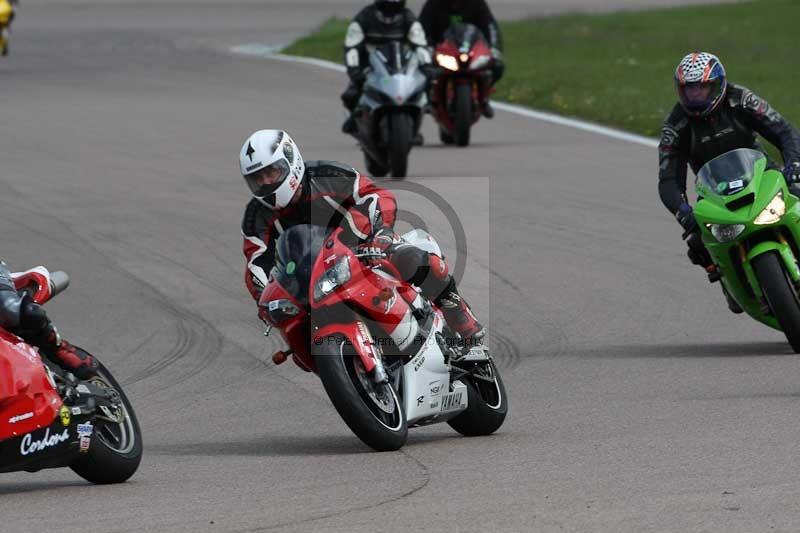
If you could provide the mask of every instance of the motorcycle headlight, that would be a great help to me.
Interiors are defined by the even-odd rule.
[[[783,197],[783,192],[779,191],[762,212],[758,215],[754,221],[754,225],[769,225],[777,222],[782,218],[785,213],[785,203]]]
[[[734,240],[744,231],[746,226],[742,224],[727,225],[723,224],[708,224],[707,226],[715,238],[721,243],[726,243]]]
[[[351,275],[348,257],[344,257],[337,262],[333,267],[329,268],[317,282],[314,289],[314,299],[318,301],[330,294],[338,287],[342,285],[351,279]]]
[[[486,55],[482,55],[474,59],[470,65],[470,70],[478,70],[483,68],[487,66],[490,61],[490,57]]]
[[[290,300],[284,299],[277,300],[272,300],[268,302],[267,306],[270,322],[276,325],[280,324],[289,319],[299,314],[300,310]]]
[[[458,71],[459,67],[458,64],[458,60],[454,57],[449,55],[443,54],[437,54],[436,57],[437,64],[443,68],[452,71]]]

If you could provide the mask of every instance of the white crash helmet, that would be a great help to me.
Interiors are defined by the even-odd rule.
[[[305,166],[298,148],[288,133],[282,130],[259,130],[251,135],[243,144],[239,156],[240,170],[254,197],[267,207],[274,209],[282,209],[290,203],[302,183],[305,171]]]

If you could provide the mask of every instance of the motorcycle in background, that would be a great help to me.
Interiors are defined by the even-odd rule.
[[[491,92],[492,66],[494,61],[490,47],[479,28],[470,24],[457,24],[450,27],[445,33],[442,42],[437,45],[434,56],[436,64],[441,68],[431,92],[431,97],[434,114],[440,130],[440,138],[444,144],[469,145],[472,126],[478,121],[486,106]]]
[[[370,52],[369,59],[371,67],[364,84],[363,92],[355,111],[357,130],[356,136],[364,153],[367,171],[373,176],[382,177],[391,172],[392,177],[400,179],[407,176],[408,160],[413,140],[421,125],[424,107],[427,103],[426,87],[428,78],[421,72],[419,60],[415,51],[404,43],[395,41],[378,47]]]
[[[266,320],[278,329],[291,348],[273,354],[273,362],[281,365],[289,356],[303,370],[317,374],[337,412],[357,437],[377,451],[397,450],[406,443],[408,428],[445,422],[464,436],[490,435],[503,424],[508,410],[508,400],[502,380],[486,346],[465,347],[446,324],[441,310],[421,295],[415,287],[403,281],[396,269],[384,254],[352,248],[342,240],[342,228],[334,230],[310,225],[296,225],[285,231],[276,244],[276,265],[258,303]],[[403,236],[404,241],[441,256],[438,244],[425,231],[415,230]]]
[[[714,264],[708,268],[710,281],[721,281],[726,295],[736,301],[742,310],[758,321],[783,332],[795,352],[800,353],[800,234],[800,202],[788,189],[781,171],[769,167],[767,158],[763,153],[750,149],[737,149],[719,156],[705,164],[697,174],[696,188],[698,199],[694,212],[701,231],[702,240]]]
[[[134,474],[140,463],[143,448],[140,428],[131,404],[117,381],[101,362],[95,375],[85,380],[79,380],[74,375],[40,356],[37,350],[12,333],[0,327],[0,473],[20,471],[36,472],[42,469],[68,467],[90,482],[104,484],[124,482]],[[35,302],[43,304],[68,287],[69,279],[65,272],[50,272],[42,266],[13,275],[16,289],[28,292]]]

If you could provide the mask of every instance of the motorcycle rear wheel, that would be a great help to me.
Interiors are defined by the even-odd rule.
[[[140,426],[130,402],[121,387],[111,374],[101,363],[98,370],[97,377],[92,379],[96,384],[113,389],[118,393],[122,402],[122,413],[124,417],[122,422],[116,424],[105,420],[95,420],[90,450],[73,463],[70,468],[86,480],[96,484],[105,484],[122,483],[131,477],[137,470],[142,457],[143,447]]]
[[[319,376],[328,396],[342,419],[358,438],[376,451],[392,451],[401,448],[406,442],[408,429],[405,414],[399,398],[391,385],[387,383],[377,384],[367,375],[355,350],[346,343],[344,336],[337,335],[332,338],[327,336],[323,345],[315,347],[314,357]]]
[[[774,252],[769,252],[756,257],[751,261],[757,278],[767,300],[768,304],[795,353],[800,353],[800,301],[793,282],[786,271],[778,254]]]
[[[503,381],[491,360],[484,368],[479,371],[481,376],[491,379],[490,381],[473,377],[461,377],[467,388],[468,400],[468,406],[465,411],[447,422],[454,430],[465,436],[482,436],[491,434],[501,427],[508,413],[508,400]]]

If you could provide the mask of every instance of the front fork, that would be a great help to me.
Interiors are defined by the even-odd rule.
[[[765,299],[761,288],[752,265],[753,259],[766,253],[777,252],[783,263],[795,287],[800,289],[800,269],[797,263],[797,259],[789,243],[780,231],[776,231],[775,234],[777,241],[769,241],[759,243],[749,250],[745,247],[744,243],[740,243],[738,248],[740,260],[748,282],[753,292],[761,302],[765,305]]]

